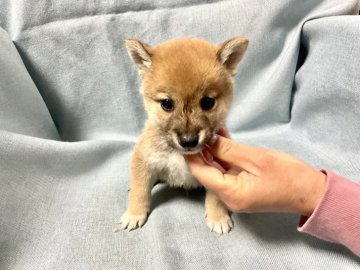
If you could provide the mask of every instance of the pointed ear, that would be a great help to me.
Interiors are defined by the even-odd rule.
[[[246,50],[248,46],[249,41],[246,37],[238,36],[236,36],[223,43],[218,50],[217,55],[218,59],[226,68],[233,76],[235,75],[237,66],[240,61],[245,53]]]
[[[151,50],[150,46],[136,39],[126,39],[125,41],[125,45],[127,49],[128,53],[140,71],[144,71],[150,67],[151,65]]]

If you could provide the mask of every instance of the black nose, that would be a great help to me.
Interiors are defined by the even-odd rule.
[[[181,146],[184,148],[192,148],[196,146],[197,146],[198,142],[198,138],[199,139],[197,134],[181,134],[179,137],[179,141]]]

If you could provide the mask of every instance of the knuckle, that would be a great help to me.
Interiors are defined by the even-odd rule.
[[[239,194],[239,190],[233,186],[231,186],[226,189],[226,191],[222,193],[222,199],[227,207],[227,208],[233,212],[243,212],[248,210],[250,206],[250,202],[248,197],[245,193],[241,192]]]
[[[240,212],[238,205],[235,205],[234,203],[226,201],[225,203],[228,209],[233,212]]]
[[[248,207],[245,201],[243,200],[239,200],[241,201],[235,201],[237,202],[231,201],[226,201],[225,203],[228,209],[232,211],[233,212],[246,212],[248,209]]]
[[[265,169],[268,168],[272,168],[276,162],[277,159],[276,158],[273,153],[269,150],[267,150],[260,155],[259,154],[258,160],[258,164],[261,168]]]

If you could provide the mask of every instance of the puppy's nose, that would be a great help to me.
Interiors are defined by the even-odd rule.
[[[198,142],[199,139],[197,134],[181,134],[179,137],[179,141],[181,146],[184,148],[192,148],[196,146],[197,146]]]

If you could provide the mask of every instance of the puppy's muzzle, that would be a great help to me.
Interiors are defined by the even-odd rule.
[[[198,145],[199,141],[199,137],[198,134],[184,133],[185,134],[180,134],[178,137],[179,144],[185,149],[188,150],[190,150],[194,148]]]

